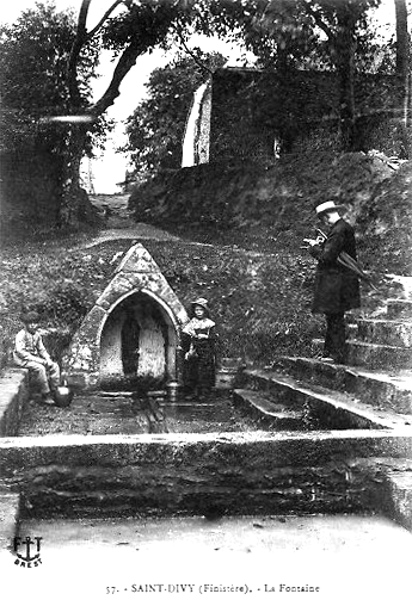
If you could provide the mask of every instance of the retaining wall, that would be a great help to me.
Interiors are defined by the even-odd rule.
[[[25,403],[28,398],[28,373],[27,369],[13,368],[6,368],[0,379],[0,436],[12,436],[16,435]]]
[[[387,470],[384,460],[406,462],[412,453],[412,433],[363,431],[316,433],[279,433],[182,434],[119,436],[45,436],[41,438],[7,438],[0,441],[0,471],[8,490],[22,495],[22,507],[30,516],[43,517],[57,516],[72,517],[84,515],[103,516],[203,514],[214,512],[221,514],[265,514],[347,512],[379,510],[379,499],[386,485],[382,473]]]
[[[409,428],[394,431],[356,430],[302,433],[280,432],[249,432],[245,433],[138,435],[12,437],[17,431],[19,419],[27,397],[28,372],[21,369],[9,369],[0,383],[2,437],[0,442],[0,538],[8,540],[20,517],[109,517],[197,514],[208,516],[244,514],[275,514],[361,512],[382,512],[411,529],[412,435]]]

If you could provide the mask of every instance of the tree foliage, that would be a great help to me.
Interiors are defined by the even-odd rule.
[[[59,136],[65,166],[59,203],[61,225],[77,224],[83,216],[80,199],[84,199],[79,182],[80,159],[90,147],[91,135],[103,116],[119,95],[121,82],[135,64],[138,57],[161,45],[165,47],[175,42],[181,43],[194,32],[231,38],[241,36],[249,47],[259,54],[262,65],[280,70],[287,69],[291,63],[297,66],[311,64],[336,70],[340,81],[340,118],[343,148],[350,148],[353,137],[355,112],[353,86],[356,50],[360,28],[365,27],[367,9],[377,5],[380,0],[114,0],[95,25],[90,24],[89,11],[92,0],[82,0],[74,30],[72,17],[58,15],[52,8],[37,5],[35,10],[24,14],[15,26],[2,30],[1,45],[3,59],[0,65],[3,84],[2,106],[6,107],[7,143],[12,143],[11,135],[21,142],[28,131],[30,140],[52,140],[52,145]],[[107,87],[96,101],[92,101],[89,86],[101,50],[113,51],[113,70]],[[42,113],[52,114],[64,110],[67,115],[87,114],[91,123],[61,128],[39,129],[37,117]],[[162,135],[163,160],[170,149],[171,140]],[[44,27],[43,23],[54,19],[54,27]],[[7,59],[14,53],[14,62]],[[154,161],[148,156],[147,165]],[[37,46],[33,52],[32,43]]]
[[[278,73],[279,78],[288,78],[292,68],[326,70],[335,72],[339,93],[338,115],[341,149],[346,151],[355,148],[357,133],[356,125],[357,109],[355,102],[355,73],[374,69],[374,52],[377,46],[370,29],[368,18],[370,9],[376,8],[381,0],[246,0],[238,1],[212,0],[208,2],[200,2],[195,6],[187,1],[193,12],[192,25],[204,33],[239,39],[245,43],[246,47],[254,52],[258,59],[258,66]],[[175,27],[182,28],[182,16],[176,19]],[[158,141],[162,153],[165,137]],[[143,131],[139,134],[143,142]]]
[[[195,56],[180,56],[176,58],[164,68],[155,69],[152,73],[146,86],[147,90],[147,98],[141,101],[127,121],[128,144],[124,149],[130,152],[135,168],[140,174],[157,172],[162,169],[179,168],[181,163],[181,149],[186,120],[194,92],[200,84],[207,80],[211,71],[227,62],[224,57],[217,53],[207,54],[197,51]]]
[[[350,150],[353,145],[355,133],[355,116],[354,81],[357,41],[360,31],[365,31],[367,24],[367,11],[378,4],[379,0],[259,0],[245,0],[241,28],[245,43],[258,55],[261,66],[277,71],[279,75],[286,74],[291,67],[300,68],[318,68],[336,71],[339,84],[339,115],[341,146],[343,150]]]
[[[30,149],[34,152],[40,149],[56,153],[63,151],[65,143],[65,129],[48,124],[47,117],[60,114],[67,114],[69,107],[69,98],[67,80],[67,62],[75,36],[75,16],[69,12],[58,12],[52,4],[44,4],[37,3],[36,8],[25,11],[14,24],[3,26],[0,30],[0,67],[2,114],[1,132],[2,149],[11,152],[23,149],[26,154]],[[98,56],[96,47],[92,47],[83,56],[79,66],[79,86],[82,105],[86,106],[91,91],[90,86]]]

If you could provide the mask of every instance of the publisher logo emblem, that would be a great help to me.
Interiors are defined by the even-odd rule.
[[[42,562],[40,556],[41,543],[42,537],[35,537],[32,539],[29,535],[24,538],[20,537],[14,537],[13,546],[14,552],[16,556],[15,564],[19,566],[30,568],[39,566]]]

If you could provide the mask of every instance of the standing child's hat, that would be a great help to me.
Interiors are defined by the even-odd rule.
[[[191,302],[191,308],[193,312],[196,306],[202,307],[208,317],[209,313],[209,310],[208,301],[204,298],[201,297]]]
[[[202,307],[203,308],[208,309],[208,302],[205,298],[201,298],[201,297],[191,302],[192,306],[197,305]]]
[[[344,205],[340,204],[335,204],[334,200],[330,200],[317,205],[315,208],[316,213],[318,216],[327,212],[334,211],[341,209],[345,209],[346,208]]]

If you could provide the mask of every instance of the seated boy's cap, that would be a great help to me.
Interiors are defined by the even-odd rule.
[[[21,314],[21,320],[25,323],[35,323],[40,321],[40,317],[38,313],[35,311],[29,311]]]

